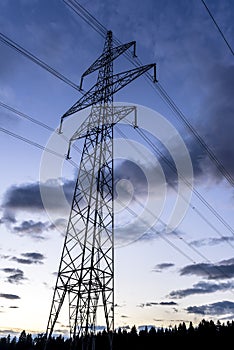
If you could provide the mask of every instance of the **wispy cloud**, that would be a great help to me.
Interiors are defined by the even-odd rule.
[[[2,223],[6,224],[9,231],[18,235],[22,237],[26,235],[30,238],[37,240],[42,240],[46,239],[45,233],[50,231],[52,230],[59,229],[59,231],[64,232],[65,230],[66,225],[67,221],[66,220],[61,218],[54,221],[54,223],[50,223],[49,221],[44,222],[42,221],[26,220],[19,222],[14,218],[14,220],[9,220],[5,217],[1,219],[1,223]]]
[[[21,298],[19,296],[14,294],[10,294],[0,293],[0,298],[10,299],[11,300],[16,300]]]
[[[34,252],[30,252],[32,253],[23,253],[20,255],[24,257],[23,258],[19,258],[14,256],[9,260],[15,261],[21,264],[25,264],[29,265],[34,264],[43,264],[43,259],[44,261],[45,257],[43,254]]]
[[[152,271],[155,272],[162,272],[164,270],[174,266],[174,263],[162,263],[155,265]]]
[[[12,284],[20,284],[23,280],[27,279],[24,276],[24,272],[22,270],[13,268],[4,268],[0,270],[9,275],[7,277],[7,282],[11,283]]]
[[[191,241],[190,244],[196,246],[196,247],[200,247],[206,245],[216,245],[224,243],[233,242],[234,240],[234,236],[223,236],[219,238],[209,238],[197,240]]]
[[[194,284],[192,288],[183,289],[175,290],[171,292],[170,291],[169,297],[179,299],[188,296],[198,294],[205,294],[214,293],[218,291],[225,291],[230,290],[234,288],[234,284],[233,282],[219,283],[213,283],[202,281],[201,282]]]
[[[223,279],[230,278],[234,277],[234,258],[226,260],[224,260],[219,262],[215,264],[209,263],[200,263],[186,266],[181,269],[180,272],[181,275],[195,275],[204,277],[208,279]]]
[[[13,227],[13,231],[19,233],[27,233],[31,234],[34,233],[39,234],[51,228],[51,224],[48,222],[44,222],[38,221],[40,222],[34,222],[33,220],[29,220],[27,221],[23,221],[20,225],[16,226]]]
[[[210,316],[219,315],[224,315],[229,314],[234,315],[234,302],[228,301],[220,301],[222,302],[217,302],[209,304],[206,304],[198,306],[191,306],[187,307],[186,311],[189,313],[199,314],[204,315],[212,315]]]
[[[170,302],[165,301],[167,302],[150,302],[142,303],[136,306],[143,308],[146,307],[150,307],[158,305],[163,306],[172,306],[177,305],[177,303],[173,301],[168,301]]]

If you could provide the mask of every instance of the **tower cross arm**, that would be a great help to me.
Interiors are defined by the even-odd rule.
[[[135,49],[136,43],[135,41],[131,41],[131,42],[121,45],[118,46],[113,48],[109,51],[104,51],[99,57],[83,74],[81,78],[80,88],[82,88],[82,86],[83,78],[88,75],[104,66],[106,64],[107,60],[109,61],[113,61],[127,50],[132,46],[134,46],[133,56],[134,55],[135,57]]]
[[[102,81],[99,81],[87,92],[62,116],[61,121],[60,130],[61,132],[61,127],[63,119],[71,115],[92,105],[100,102],[112,95],[149,70],[153,68],[154,70],[154,82],[156,82],[156,64],[154,63],[139,67],[113,75],[113,80],[109,83],[107,80],[106,83]]]

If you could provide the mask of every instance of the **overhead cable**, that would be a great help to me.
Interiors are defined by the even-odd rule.
[[[79,86],[51,67],[46,63],[31,53],[2,33],[0,33],[0,41],[1,41],[5,44],[18,52],[36,64],[43,68],[56,77],[72,87],[82,93],[83,93],[80,88]]]
[[[201,0],[201,2],[202,2],[210,17],[215,25],[221,36],[226,44],[228,48],[232,54],[233,56],[234,54],[234,52],[231,46],[227,40],[224,34],[214,17],[208,7],[204,0]]]
[[[188,129],[193,135],[200,145],[205,151],[210,159],[221,173],[232,186],[234,186],[234,179],[232,175],[224,166],[211,149],[202,138],[175,103],[169,96],[166,91],[160,83],[154,84],[152,82],[152,77],[147,71],[145,74],[147,80],[150,84],[156,91],[159,95],[168,105],[175,115]],[[104,38],[108,30],[87,10],[76,0],[62,0],[74,11],[89,25],[100,35]],[[141,60],[137,57],[133,57],[130,53],[126,51],[123,55],[136,67],[142,66]],[[122,45],[121,41],[114,36],[113,37],[113,42],[117,45]]]

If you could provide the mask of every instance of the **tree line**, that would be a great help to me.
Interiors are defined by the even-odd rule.
[[[155,350],[159,349],[179,346],[181,349],[196,348],[200,347],[202,350],[207,343],[208,348],[216,349],[233,345],[234,337],[234,321],[227,321],[227,324],[217,321],[216,325],[213,321],[207,321],[203,319],[197,326],[193,326],[192,321],[187,328],[184,322],[176,326],[168,328],[148,328],[138,331],[134,325],[130,331],[119,329],[112,333],[107,333],[105,330],[94,335],[92,334],[87,337],[79,337],[74,341],[70,339],[66,338],[61,335],[47,340],[44,334],[40,334],[33,336],[22,331],[19,337],[17,338],[10,335],[0,338],[0,350],[44,350],[46,345],[46,350],[79,350],[86,349],[93,350],[95,345],[95,350],[109,350],[112,343],[112,350]]]

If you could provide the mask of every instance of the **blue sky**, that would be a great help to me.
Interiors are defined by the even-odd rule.
[[[233,232],[217,216],[233,227],[233,189],[186,127],[176,117],[154,88],[142,77],[115,95],[115,102],[145,106],[139,117],[139,125],[145,127],[148,119],[152,128],[149,133],[152,142],[164,152],[166,147],[152,136],[156,134],[159,126],[149,110],[159,114],[171,124],[185,144],[192,161],[196,193],[192,195],[186,214],[175,231],[167,233],[160,221],[147,232],[142,232],[141,222],[136,223],[130,214],[124,222],[126,211],[119,211],[116,216],[119,232],[131,233],[138,241],[117,248],[115,257],[116,315],[116,326],[144,325],[167,326],[182,321],[198,323],[202,318],[225,320],[234,318],[233,286],[234,282]],[[145,64],[157,62],[157,77],[161,85],[230,174],[234,175],[233,118],[234,107],[232,94],[234,81],[233,56],[213,23],[201,1],[169,0],[124,1],[112,2],[104,0],[95,2],[85,1],[80,2],[89,11],[122,42],[137,40],[137,56]],[[64,223],[67,207],[58,206],[59,189],[63,189],[67,199],[71,198],[77,169],[69,162],[63,162],[61,173],[49,183],[40,186],[50,192],[49,217],[41,200],[39,183],[45,174],[44,166],[52,179],[50,170],[58,166],[52,155],[46,155],[39,149],[1,132],[0,140],[2,165],[0,187],[1,217],[0,276],[1,281],[0,298],[0,332],[16,332],[20,329],[38,332],[45,331],[55,282],[63,241]],[[78,85],[80,76],[99,55],[103,47],[103,38],[76,14],[62,1],[18,0],[14,2],[0,1],[1,33],[5,35]],[[0,101],[49,126],[54,130],[58,127],[62,115],[81,97],[80,93],[0,41]],[[164,174],[167,189],[166,204],[161,219],[166,220],[176,199],[172,186],[178,187],[177,179],[142,139],[131,131],[129,125],[116,128],[119,161],[116,170],[120,194],[138,216],[140,208],[136,201],[129,201],[127,190],[135,190],[135,199],[145,204],[145,179],[140,170],[146,168],[152,181],[154,203],[150,204],[150,212],[156,212],[161,182],[155,181],[157,173]],[[0,107],[0,127],[44,146],[59,147],[57,151],[65,155],[67,145],[63,140],[54,142],[51,131]],[[233,22],[234,6],[232,1],[210,1],[206,2],[229,43],[233,48]],[[116,72],[133,68],[132,63],[121,57],[114,65]],[[131,148],[134,142],[141,145],[143,154],[136,158]],[[121,133],[126,133],[132,141],[121,146]],[[84,80],[84,88],[88,89],[95,80],[95,76]],[[72,150],[72,160],[78,164],[80,154]],[[65,321],[61,320],[58,328],[65,332]],[[72,126],[82,121],[71,117]],[[213,212],[204,204],[204,200],[213,208]],[[151,152],[151,156],[144,158],[144,153]]]

